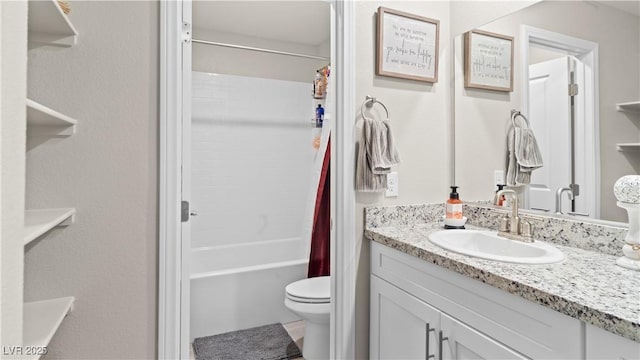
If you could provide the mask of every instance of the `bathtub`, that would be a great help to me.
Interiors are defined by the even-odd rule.
[[[308,255],[304,253],[306,249],[299,238],[268,241],[192,249],[190,268],[191,273],[190,278],[191,291],[190,298],[190,334],[191,342],[195,338],[279,322],[284,323],[299,320],[295,315],[286,309],[284,302],[286,285],[294,281],[305,278],[308,264]]]

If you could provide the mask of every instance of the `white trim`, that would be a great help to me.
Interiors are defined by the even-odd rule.
[[[191,38],[192,30],[192,0],[182,0],[178,2],[181,6],[180,29],[180,43],[181,67],[175,70],[182,73],[178,86],[181,90],[181,115],[178,119],[180,128],[181,142],[180,155],[173,171],[181,173],[181,200],[191,202],[191,140],[192,74],[192,42],[187,40]],[[190,359],[190,333],[191,283],[190,279],[191,247],[191,223],[188,218],[187,221],[177,223],[181,230],[180,243],[181,274],[180,291],[180,349],[181,359]],[[196,209],[189,209],[189,218],[191,211]],[[179,201],[177,206],[181,207]]]
[[[584,144],[594,144],[590,152],[584,151],[584,156],[586,167],[584,185],[580,189],[583,194],[590,193],[584,198],[590,198],[594,201],[588,201],[587,209],[593,218],[600,219],[600,156],[599,151],[600,147],[599,124],[599,83],[598,44],[593,42],[521,24],[520,39],[521,96],[522,112],[529,115],[529,89],[528,85],[529,73],[528,61],[530,43],[545,47],[564,51],[568,54],[575,56],[588,66],[587,77],[592,79],[594,92],[585,96],[586,105],[585,114],[586,122],[584,136]]]
[[[355,191],[354,184],[355,174],[354,113],[356,108],[355,94],[355,2],[350,0],[342,1],[335,0],[332,4],[333,9],[332,16],[332,62],[336,68],[334,100],[335,108],[335,130],[331,139],[332,143],[331,155],[332,165],[331,179],[332,189],[331,200],[333,227],[331,235],[331,288],[333,299],[331,306],[331,359],[355,359],[355,289],[357,266],[354,260],[356,256],[355,212]]]
[[[180,249],[180,226],[181,176],[175,165],[180,162],[181,134],[180,116],[182,112],[181,97],[181,63],[181,2],[160,1],[160,123],[159,156],[159,267],[158,304],[158,359],[180,359],[180,284],[181,272]]]

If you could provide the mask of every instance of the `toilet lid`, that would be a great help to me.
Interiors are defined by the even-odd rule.
[[[294,301],[312,303],[325,303],[330,302],[330,276],[323,276],[321,277],[317,277],[300,280],[287,285],[285,290],[288,298]]]

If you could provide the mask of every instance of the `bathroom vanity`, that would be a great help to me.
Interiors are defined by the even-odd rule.
[[[442,204],[367,209],[365,236],[373,241],[371,251],[371,289],[370,358],[375,359],[451,359],[474,358],[497,359],[639,359],[640,352],[640,273],[615,266],[616,256],[605,252],[563,245],[571,242],[570,232],[581,236],[581,225],[588,227],[593,225],[563,221],[540,228],[540,236],[545,237],[551,231],[557,231],[558,242],[549,241],[566,255],[562,262],[542,265],[517,264],[485,260],[448,251],[428,241],[429,234],[441,230]],[[470,222],[484,226],[493,224],[492,215],[482,214],[484,210],[471,211]],[[601,233],[587,228],[594,236],[617,237],[625,230],[602,226]],[[591,239],[585,243],[598,244],[598,240]]]

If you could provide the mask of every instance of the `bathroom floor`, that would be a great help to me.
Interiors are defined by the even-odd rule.
[[[285,324],[283,326],[299,348],[302,349],[304,332],[304,320],[293,322]],[[190,349],[190,359],[195,360],[195,356],[193,350],[193,343]],[[291,360],[305,360],[301,357],[293,359]]]
[[[283,326],[287,331],[289,335],[294,341],[298,347],[298,348],[302,350],[303,343],[304,329],[304,319],[299,321],[283,324]],[[301,360],[299,359],[305,360],[301,357],[292,360]]]

